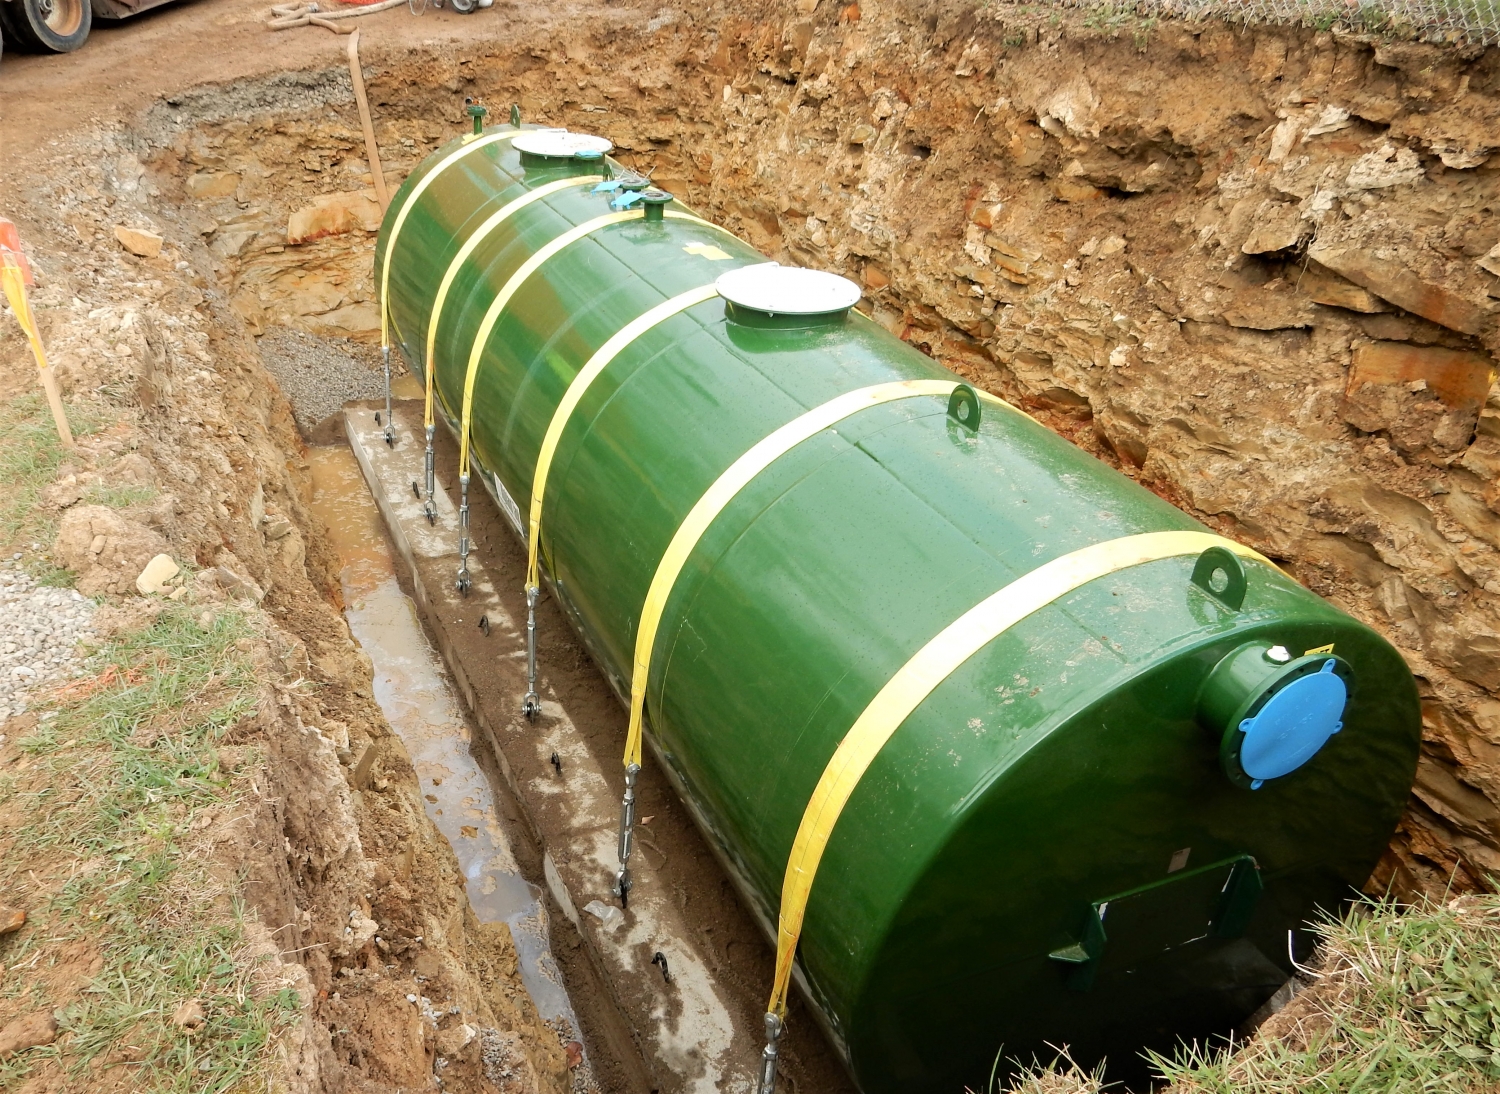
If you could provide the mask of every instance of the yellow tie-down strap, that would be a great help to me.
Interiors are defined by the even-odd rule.
[[[483,222],[468,238],[450,263],[434,297],[428,324],[425,354],[425,374],[426,396],[424,426],[434,425],[434,373],[435,345],[439,323],[448,292],[462,266],[482,242],[502,224],[524,208],[535,202],[560,191],[600,182],[603,177],[598,175],[572,177],[552,182],[525,193],[504,205]]]
[[[644,208],[605,214],[578,225],[551,240],[528,258],[508,280],[487,309],[472,345],[465,377],[461,409],[459,470],[461,477],[469,473],[469,446],[472,403],[479,363],[488,340],[503,311],[515,294],[533,273],[549,259],[568,246],[605,227],[626,221],[644,219]],[[726,230],[685,212],[668,210],[663,213],[665,218],[696,222],[729,234]]]
[[[834,826],[860,779],[898,727],[932,692],[973,655],[1020,621],[1091,581],[1131,567],[1170,557],[1198,554],[1214,546],[1273,565],[1256,551],[1208,532],[1170,531],[1139,534],[1099,543],[1062,556],[1017,579],[978,604],[934,637],[893,675],[850,728],[827,765],[804,812],[786,868],[779,915],[775,978],[767,1011],[784,1017],[793,960],[814,878]]]
[[[643,717],[655,641],[666,603],[685,564],[706,530],[734,497],[769,465],[796,446],[862,410],[896,400],[925,396],[951,397],[954,391],[970,385],[951,380],[909,380],[874,385],[848,392],[802,414],[761,440],[726,469],[701,497],[681,523],[660,560],[645,598],[638,627],[632,675],[630,711],[624,765],[641,764]],[[990,401],[1010,407],[994,396],[986,396]]]
[[[553,414],[540,449],[535,467],[529,512],[527,590],[537,588],[539,579],[539,542],[545,490],[558,443],[573,412],[593,382],[620,352],[658,324],[692,306],[718,296],[716,285],[710,284],[686,292],[662,302],[625,326],[600,347],[573,379]]]
[[[431,170],[418,181],[399,210],[393,223],[383,258],[380,287],[380,299],[383,347],[390,348],[388,294],[390,271],[397,238],[411,210],[428,187],[448,168],[470,154],[486,146],[512,140],[521,134],[522,130],[512,130],[504,133],[494,133],[470,140],[435,164]]]

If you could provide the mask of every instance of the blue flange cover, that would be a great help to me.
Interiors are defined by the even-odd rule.
[[[1239,723],[1244,736],[1239,753],[1240,767],[1251,780],[1251,789],[1257,789],[1267,780],[1279,777],[1298,769],[1315,755],[1333,734],[1339,732],[1348,694],[1346,683],[1335,671],[1336,661],[1330,657],[1319,671],[1294,680],[1271,697],[1254,717]]]

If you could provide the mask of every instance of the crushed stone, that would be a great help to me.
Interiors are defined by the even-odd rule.
[[[320,338],[300,331],[278,326],[270,329],[258,341],[259,355],[291,403],[297,424],[306,435],[350,400],[384,397],[384,374],[378,366],[359,359],[366,349],[351,343]]]
[[[31,695],[40,689],[81,675],[84,667],[79,645],[96,640],[91,627],[96,605],[74,589],[43,586],[13,562],[0,563],[0,722],[25,712]]]

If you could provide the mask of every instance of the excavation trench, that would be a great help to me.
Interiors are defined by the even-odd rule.
[[[464,124],[463,98],[613,139],[620,159],[778,260],[838,270],[860,283],[874,318],[961,375],[1004,396],[1209,525],[1266,553],[1304,584],[1387,635],[1412,665],[1424,697],[1427,743],[1411,805],[1369,888],[1407,894],[1487,887],[1500,861],[1500,402],[1493,397],[1500,157],[1488,143],[1500,113],[1497,57],[1307,33],[1165,23],[1132,33],[1008,10],[811,8],[811,15],[733,4],[708,13],[608,11],[581,28],[508,28],[491,43],[385,52],[367,40],[367,77],[391,187]],[[632,938],[626,980],[614,979],[594,940],[605,924],[579,904],[567,870],[603,872],[618,791],[623,713],[554,608],[544,609],[542,658],[550,700],[539,732],[520,719],[516,630],[523,558],[503,518],[483,504],[475,522],[479,561],[491,570],[492,634],[479,631],[477,602],[454,597],[443,552],[394,556],[474,720],[474,763],[490,771],[519,872],[469,883],[476,910],[513,921],[544,892],[559,958],[594,1063],[624,1088],[703,1089],[746,1081],[771,957],[679,803],[659,780],[646,782],[642,804],[665,901],[695,958],[677,964],[656,938]],[[178,94],[144,113],[129,157],[161,198],[142,208],[222,301],[221,321],[255,336],[306,437],[325,445],[370,431],[372,407],[334,414],[344,398],[374,394],[379,319],[371,259],[379,220],[345,71],[329,68]],[[368,516],[322,516],[344,558],[350,626],[379,645],[368,605],[411,620],[388,570],[366,591],[354,553],[377,541]],[[797,1089],[840,1090],[848,1082],[804,1011],[794,1010],[786,1070]],[[425,794],[438,764],[459,770],[463,723],[429,675],[444,731],[407,740]],[[346,453],[317,452],[313,479],[359,496]],[[550,857],[549,830],[590,830],[598,847],[569,864]],[[562,1005],[526,957],[521,971],[545,1016]],[[399,404],[408,458],[419,407]],[[445,833],[458,819],[442,799],[428,809]],[[399,660],[422,643],[412,630],[396,643]],[[650,961],[659,950],[676,974],[675,988]],[[710,987],[689,1000],[698,967]],[[393,726],[407,715],[384,697]]]
[[[552,955],[541,890],[523,879],[494,801],[494,791],[471,749],[473,735],[438,657],[428,643],[414,604],[403,591],[379,515],[357,463],[346,448],[328,447],[312,450],[313,512],[323,521],[342,564],[340,578],[351,632],[374,665],[374,698],[410,753],[429,816],[457,853],[470,903],[482,922],[507,922],[516,945],[522,980],[543,1019],[576,1031],[577,1021]]]

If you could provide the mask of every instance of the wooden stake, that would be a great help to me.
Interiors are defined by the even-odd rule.
[[[29,340],[39,371],[41,382],[49,404],[59,436],[64,447],[70,449],[74,448],[74,441],[56,380],[48,361],[25,292],[24,273],[13,252],[6,248],[0,248],[0,281],[13,312]]]
[[[355,28],[349,39],[347,50],[352,83],[360,116],[371,174],[377,198],[383,213],[388,208],[389,200],[375,136],[358,54],[359,29]]]

